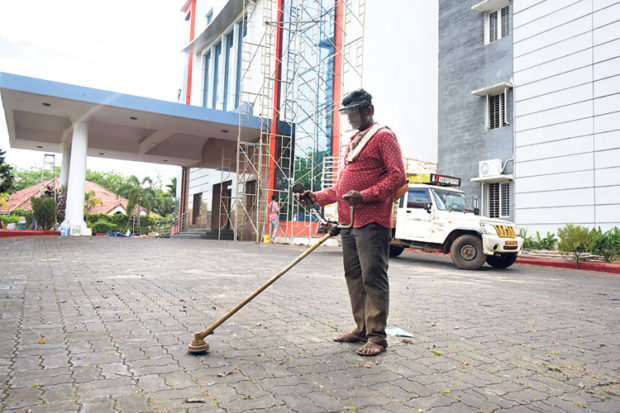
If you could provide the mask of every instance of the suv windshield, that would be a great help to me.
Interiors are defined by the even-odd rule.
[[[434,189],[430,192],[432,192],[436,203],[439,210],[444,210],[464,212],[472,212],[473,214],[474,210],[467,199],[465,198],[465,194],[459,192],[455,192],[446,190]]]

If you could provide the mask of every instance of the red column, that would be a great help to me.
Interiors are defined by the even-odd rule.
[[[186,84],[186,96],[185,103],[190,105],[191,101],[191,87],[192,81],[193,59],[193,52],[190,47],[190,50],[188,56],[187,83]],[[195,24],[196,4],[196,0],[192,0],[189,6],[190,20],[190,28],[189,41],[194,40]]]
[[[333,89],[333,98],[332,135],[332,156],[338,157],[340,148],[340,114],[338,111],[342,97],[342,79],[343,61],[342,52],[344,32],[343,29],[343,0],[335,0],[335,18],[334,41],[335,50],[334,51],[334,66]]]
[[[278,0],[277,18],[276,27],[276,43],[275,66],[273,96],[273,104],[270,134],[270,152],[272,156],[269,161],[269,167],[270,175],[268,185],[269,189],[275,188],[276,184],[277,169],[275,159],[277,155],[277,144],[280,139],[276,136],[279,132],[280,95],[281,83],[282,61],[283,24],[284,19],[284,0]],[[267,195],[270,200],[273,192],[270,190]]]

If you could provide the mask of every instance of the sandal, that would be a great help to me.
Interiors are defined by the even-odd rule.
[[[366,344],[356,351],[357,354],[363,356],[375,356],[385,351],[385,347],[382,346],[378,344],[370,342],[367,342]]]
[[[353,343],[361,342],[365,342],[368,340],[364,337],[362,337],[350,332],[351,333],[346,333],[338,337],[334,338],[334,341],[338,342]]]

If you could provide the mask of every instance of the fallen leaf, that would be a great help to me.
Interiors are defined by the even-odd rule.
[[[205,399],[197,398],[192,398],[184,400],[186,401],[184,402],[188,403],[206,403],[206,401]]]
[[[224,377],[229,375],[233,373],[234,372],[220,372],[222,373],[218,373],[219,378],[220,377]]]
[[[364,367],[367,368],[371,368],[373,364],[374,363],[369,363],[371,362],[364,364]]]
[[[256,325],[257,326],[262,326],[262,323],[261,322],[257,322]]]
[[[114,374],[121,376],[130,376],[130,373],[124,372],[117,372]]]
[[[356,410],[358,409],[354,406],[345,406],[344,405],[343,410]]]
[[[400,341],[407,344],[414,344],[413,340],[412,340],[408,338],[404,338]]]
[[[46,340],[45,338],[41,338],[37,341],[41,344],[43,344],[47,341]]]
[[[584,383],[580,383],[579,382],[578,387],[582,389],[585,388],[585,384]]]

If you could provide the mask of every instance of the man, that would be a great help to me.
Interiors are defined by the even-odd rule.
[[[351,138],[345,156],[345,165],[336,186],[317,193],[307,191],[302,195],[323,206],[337,201],[339,222],[346,225],[350,219],[350,207],[354,207],[354,228],[341,230],[344,270],[356,329],[333,339],[338,342],[366,342],[356,353],[363,356],[374,356],[384,351],[387,346],[385,329],[387,322],[389,303],[388,263],[391,234],[394,193],[407,182],[400,147],[395,135],[389,128],[378,125],[373,120],[374,108],[371,101],[372,96],[361,88],[343,98],[341,111],[346,115],[352,128],[359,131]]]
[[[278,197],[276,194],[273,194],[271,198],[272,200],[269,206],[269,230],[270,242],[275,243],[275,241],[279,227],[279,215],[280,207],[277,201]]]

